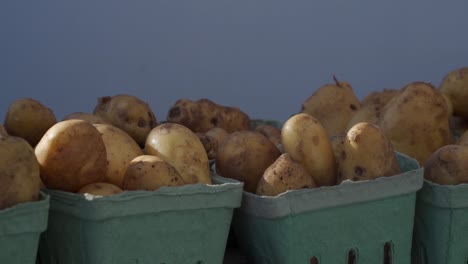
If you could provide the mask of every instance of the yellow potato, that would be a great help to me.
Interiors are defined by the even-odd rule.
[[[127,133],[120,129],[111,125],[101,124],[94,124],[94,125],[100,133],[105,144],[108,163],[108,167],[104,177],[103,182],[111,183],[121,188],[123,183],[124,175],[128,165],[134,158],[143,154],[142,150],[133,138],[128,135]]]
[[[75,112],[68,115],[63,118],[63,122],[65,120],[77,119],[87,121],[93,124],[109,124],[108,122],[104,121],[104,119],[94,114],[81,112]]]
[[[360,109],[360,103],[353,90],[350,84],[346,82],[340,82],[334,76],[335,84],[326,84],[315,91],[302,105],[301,112],[309,114],[315,117],[326,130],[328,135],[331,136],[341,133],[346,132],[347,125],[356,111]]]
[[[14,101],[8,109],[6,116],[4,125],[9,134],[13,136],[17,136],[23,138],[34,147],[39,141],[48,129],[54,125],[57,121],[55,116],[51,109],[48,108],[38,101],[30,98],[23,98]]]
[[[172,123],[164,123],[154,128],[147,137],[145,148],[146,154],[158,156],[175,168],[186,184],[193,184],[198,183],[211,184],[211,180],[207,153],[195,133],[183,125]]]
[[[355,125],[348,131],[341,147],[341,153],[338,154],[338,171],[337,178],[338,182],[348,179],[354,181],[369,180],[385,176],[392,176],[400,173],[399,165],[394,154],[394,150],[391,143],[385,135],[384,131],[381,128],[374,124],[362,122]]]
[[[98,196],[107,196],[121,193],[122,189],[117,186],[110,183],[102,182],[98,182],[96,183],[92,183],[85,186],[81,188],[78,192],[79,193],[84,194],[86,193]]]
[[[468,146],[452,145],[445,145],[435,151],[426,162],[424,165],[424,176],[427,180],[444,185],[454,185],[462,183],[468,183]]]
[[[447,96],[450,100],[452,104],[453,110],[453,115],[468,118],[468,109],[467,105],[468,99],[468,67],[464,67],[457,69],[450,72],[444,77],[439,87],[440,91]]]
[[[99,132],[91,123],[81,120],[66,120],[56,124],[49,129],[35,148],[35,153],[40,166],[41,177],[46,187],[51,189],[55,189],[72,192],[77,192],[79,189],[88,184],[102,181],[107,171],[108,163],[105,145]]]
[[[33,201],[37,200],[39,196],[40,186],[41,185],[39,165],[35,156],[34,151],[27,141],[19,137],[9,136],[0,130],[0,210],[21,203]]]
[[[316,183],[308,173],[303,165],[292,160],[288,154],[284,153],[271,165],[266,169],[258,184],[256,194],[267,196],[275,196],[289,190],[295,190],[316,187]]]
[[[318,186],[327,186],[336,184],[336,171],[334,154],[331,143],[324,128],[317,119],[310,115],[305,113],[301,113],[293,116],[288,119],[283,126],[281,133],[282,137],[281,140],[284,151],[289,154],[294,161],[303,164],[307,171],[314,179]]]
[[[185,184],[182,178],[175,168],[159,157],[150,155],[143,155],[137,157],[131,161],[125,173],[123,184],[123,188],[127,190],[155,190],[165,186],[181,186]]]
[[[116,95],[111,97],[109,96],[99,98],[97,106],[95,108],[93,113],[112,125],[121,129],[130,135],[141,147],[144,146],[146,138],[150,131],[158,124],[155,116],[149,105],[135,96],[127,95]]]

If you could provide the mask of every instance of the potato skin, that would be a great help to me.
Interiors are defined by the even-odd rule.
[[[39,165],[35,156],[33,148],[30,145],[25,139],[18,137],[10,136],[0,131],[0,210],[21,203],[33,201],[37,200],[39,196],[40,186],[41,185]]]
[[[320,87],[309,97],[305,101],[302,105],[301,113],[306,113],[311,115],[318,120],[325,129],[330,137],[331,136],[341,133],[346,132],[346,128],[350,120],[356,111],[360,109],[360,103],[353,90],[350,84],[346,82],[340,82],[334,76],[335,84],[327,84]]]
[[[66,120],[56,124],[48,130],[35,149],[35,153],[40,166],[41,177],[47,188],[62,190],[63,191],[76,192],[82,187],[88,184],[102,181],[107,170],[108,164],[105,145],[99,132],[91,123],[81,120]]]
[[[95,114],[114,126],[121,129],[130,135],[141,147],[144,146],[146,138],[150,131],[158,124],[155,116],[149,105],[140,99],[131,95],[121,94],[110,97],[108,96],[98,98],[98,103],[93,112]]]
[[[248,192],[255,193],[259,179],[261,178],[264,172],[281,154],[275,145],[263,135],[257,132],[251,131],[238,131],[231,134],[222,141],[218,148],[216,163],[216,172],[221,176],[238,180],[244,183],[244,190]]]
[[[94,125],[101,135],[106,149],[108,163],[108,167],[104,177],[103,182],[107,182],[122,188],[122,184],[127,167],[134,158],[143,154],[142,150],[133,138],[128,135],[127,133],[120,129],[111,125],[101,124],[94,124]]]
[[[441,93],[430,84],[422,82],[412,82],[401,89],[399,94],[397,95],[386,105],[378,124],[385,132],[386,136],[391,140],[395,150],[417,159],[422,166],[431,154],[441,146],[453,143],[454,139],[449,127],[448,114],[448,108],[445,100]]]
[[[468,147],[468,130],[464,132],[458,140],[457,143],[457,145],[461,145],[466,146]]]
[[[307,171],[314,179],[318,186],[328,186],[336,184],[336,173],[335,160],[331,143],[325,129],[315,117],[305,113],[301,113],[293,116],[288,119],[283,126],[281,133],[281,140],[284,151],[290,155],[293,160],[304,165]]]
[[[77,193],[85,194],[86,193],[98,196],[107,196],[121,193],[123,190],[117,186],[113,184],[104,182],[99,182],[95,183],[92,183],[85,186],[80,189]]]
[[[348,179],[353,181],[370,180],[380,177],[396,175],[400,173],[399,165],[394,154],[394,148],[382,129],[376,125],[370,123],[362,122],[353,126],[347,133],[341,147],[341,153],[335,154],[338,158],[338,172],[337,177],[338,182]]]
[[[10,135],[24,138],[33,148],[37,144],[48,129],[54,125],[57,121],[53,111],[38,101],[31,98],[22,98],[14,101],[10,106],[6,115],[4,124],[6,129]]]
[[[145,150],[147,154],[157,156],[161,158],[175,168],[181,176],[186,184],[194,184],[196,183],[211,184],[211,180],[207,153],[195,133],[183,125],[172,123],[164,123],[154,128],[150,133],[147,138],[145,146]]]
[[[445,145],[435,151],[425,163],[424,166],[424,177],[429,181],[443,185],[454,185],[462,183],[468,183],[468,146],[452,145]]]
[[[185,184],[182,178],[175,168],[159,157],[150,155],[141,155],[132,160],[127,168],[123,182],[123,188],[126,190],[155,190],[165,186],[181,186]]]
[[[260,179],[257,187],[256,194],[267,196],[275,196],[289,190],[294,190],[317,187],[313,179],[307,172],[303,165],[292,160],[288,153],[284,153],[272,164],[267,168]]]
[[[254,131],[258,132],[262,134],[268,138],[275,146],[279,146],[281,143],[281,129],[278,128],[271,125],[266,124],[262,124],[262,125],[257,126]]]
[[[65,120],[77,119],[87,121],[93,124],[111,124],[107,122],[102,118],[101,117],[94,114],[82,112],[74,112],[69,114],[63,118],[63,122]]]
[[[468,67],[461,67],[463,68],[456,69],[448,73],[443,79],[439,86],[439,90],[449,98],[452,104],[453,110],[453,115],[468,118],[468,107],[466,107],[468,100]]]

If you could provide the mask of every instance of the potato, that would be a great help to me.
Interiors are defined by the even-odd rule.
[[[465,130],[465,134],[464,132],[457,141],[457,145],[461,145],[466,146],[468,147],[468,129],[466,132]]]
[[[18,204],[37,200],[39,196],[41,182],[39,165],[34,154],[34,150],[26,140],[22,138],[13,136],[8,136],[4,131],[0,131],[0,210]]]
[[[445,100],[441,93],[430,84],[422,82],[412,82],[401,89],[399,93],[385,106],[378,124],[385,132],[386,136],[390,139],[396,151],[403,153],[418,160],[420,164],[424,164],[425,162],[433,152],[443,145],[452,144],[454,139],[449,127],[448,114],[448,108]]]
[[[127,190],[155,190],[165,186],[180,186],[184,185],[183,179],[176,169],[167,162],[157,156],[147,155],[143,155],[135,158],[131,161],[125,173],[123,184],[123,188]]]
[[[6,115],[4,124],[6,129],[10,135],[24,138],[33,148],[39,141],[48,129],[54,125],[57,121],[55,116],[51,109],[48,108],[38,101],[31,98],[22,98],[14,101],[9,107]]]
[[[449,98],[452,104],[453,110],[453,115],[468,118],[468,109],[467,105],[468,99],[468,67],[463,67],[458,69],[457,69],[450,72],[445,76],[439,86],[439,90]]]
[[[468,118],[457,117],[455,116],[451,116],[449,119],[449,123],[450,129],[456,133],[460,134],[460,135],[468,131]]]
[[[219,146],[220,142],[229,135],[226,130],[222,128],[216,127],[211,129],[205,133],[196,133],[200,140],[204,146],[207,153],[209,159],[212,160],[216,159],[218,146]]]
[[[331,136],[341,133],[346,132],[347,125],[356,111],[360,109],[360,103],[353,90],[350,84],[346,82],[340,82],[334,76],[335,84],[327,84],[322,86],[311,95],[302,105],[301,113],[306,113],[315,117],[325,129],[330,137]]]
[[[71,192],[77,192],[79,189],[88,184],[102,181],[107,171],[108,163],[105,144],[99,132],[91,123],[81,120],[67,120],[59,122],[50,128],[36,146],[35,153],[40,166],[40,171],[42,180],[47,188]]]
[[[0,125],[0,135],[7,136],[8,134],[4,126],[2,125]]]
[[[214,159],[213,155],[212,154],[214,150],[215,146],[214,148],[213,143],[210,137],[209,137],[204,133],[197,132],[199,133],[195,133],[199,139],[202,144],[204,148],[206,153],[207,153],[208,159]]]
[[[217,104],[210,100],[205,98],[195,101],[196,102],[186,99],[181,99],[175,102],[168,112],[167,121],[173,123],[177,123],[186,126],[194,132],[199,132],[204,133],[213,128],[218,127],[225,129],[229,134],[236,131],[249,130],[250,128],[250,118],[238,108],[230,107]]]
[[[216,127],[209,130],[205,133],[211,140],[215,142],[216,148],[229,134],[225,129],[218,127]]]
[[[305,113],[301,113],[293,116],[288,119],[283,126],[281,133],[281,140],[284,151],[290,155],[293,160],[304,165],[307,171],[314,179],[318,186],[328,186],[336,184],[336,173],[335,160],[331,143],[329,139],[326,131],[317,119],[310,115]]]
[[[98,182],[96,183],[92,183],[85,186],[81,188],[78,192],[79,193],[84,194],[86,193],[98,196],[107,196],[121,193],[123,190],[117,186],[113,184],[104,182]]]
[[[111,124],[107,122],[102,118],[101,117],[94,114],[81,112],[75,112],[70,114],[69,114],[63,118],[63,122],[65,120],[77,119],[87,121],[93,124]]]
[[[128,95],[116,95],[112,97],[108,96],[100,97],[93,113],[114,126],[121,129],[127,133],[142,147],[144,146],[146,138],[149,133],[157,124],[156,118],[152,110],[145,102],[134,96]]]
[[[346,139],[346,133],[340,133],[342,134],[338,134],[330,138],[330,140],[335,159],[335,165],[337,169],[339,165],[339,160],[341,159],[343,154],[344,154],[343,149],[344,142]]]
[[[382,107],[385,105],[394,97],[399,93],[399,89],[382,89],[384,90],[371,92],[364,97],[361,101],[361,105],[362,107],[370,105],[377,105]]]
[[[392,176],[400,173],[399,165],[394,154],[393,146],[381,128],[374,124],[363,122],[355,125],[348,131],[344,140],[338,160],[338,168],[337,181],[340,182],[347,179],[355,181],[366,180],[370,180],[385,176]]]
[[[175,168],[182,178],[185,184],[191,184],[200,183],[207,184],[211,184],[211,179],[207,154],[202,144],[196,135],[189,129],[183,125],[171,123],[164,123],[154,128],[147,137],[145,148],[147,154],[158,156]]]
[[[120,129],[111,125],[101,124],[94,124],[101,135],[106,149],[107,159],[109,163],[103,181],[104,182],[110,183],[122,188],[123,181],[125,172],[129,164],[134,158],[143,154],[142,150],[133,138],[128,135],[127,133]]]
[[[218,148],[216,163],[216,172],[223,177],[235,179],[244,183],[244,190],[248,192],[255,193],[259,180],[265,171],[281,154],[275,145],[263,135],[257,132],[251,131],[238,131],[231,134],[222,141]]]
[[[424,166],[424,178],[432,182],[444,185],[454,185],[462,183],[468,183],[468,146],[452,145],[445,145],[435,151],[425,163]]]
[[[274,126],[266,124],[264,124],[256,127],[254,131],[258,132],[262,134],[268,138],[275,146],[280,146],[281,144],[281,129],[278,128]]]
[[[316,183],[308,173],[303,165],[292,160],[289,154],[284,153],[272,164],[266,169],[263,175],[260,179],[257,187],[256,194],[267,196],[275,196],[289,190],[293,190],[316,187]]]

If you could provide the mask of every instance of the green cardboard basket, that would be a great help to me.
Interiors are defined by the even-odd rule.
[[[40,233],[44,231],[47,227],[48,212],[49,206],[49,197],[41,193],[40,200],[38,201],[18,204],[12,207],[0,211],[0,263],[10,264],[34,264],[36,262]]]
[[[50,190],[46,190],[51,196],[51,205],[48,231],[41,236],[40,251],[40,264],[151,264],[193,263],[201,264],[222,263],[228,233],[234,208],[239,207],[241,203],[243,184],[236,181],[224,182],[223,183],[211,185],[196,184],[177,187],[166,187],[153,191],[133,191],[111,196],[99,197]],[[220,183],[214,175],[213,182]]]
[[[468,263],[468,184],[450,185],[444,186],[425,180],[423,187],[418,193],[417,198],[415,221],[413,255],[415,264],[451,264]]]
[[[416,193],[423,185],[423,171],[417,161],[404,155],[396,153],[401,168],[403,173],[390,177],[384,177],[369,181],[352,182],[346,181],[336,186],[289,191],[274,197],[260,196],[244,191],[241,208],[235,210],[233,225],[239,245],[251,263],[288,264],[318,264],[357,263],[361,264],[386,263],[410,264],[411,258],[412,233],[416,198]]]

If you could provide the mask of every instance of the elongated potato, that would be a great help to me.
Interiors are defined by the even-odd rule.
[[[138,156],[143,155],[143,151],[132,137],[122,130],[111,125],[101,124],[94,124],[94,125],[100,133],[106,148],[107,160],[109,161],[107,170],[104,177],[103,181],[110,183],[122,188],[122,184],[127,167],[134,158]]]
[[[58,123],[49,129],[35,148],[35,153],[40,166],[41,177],[46,187],[52,189],[75,192],[85,185],[96,182],[101,182],[107,170],[108,164],[105,145],[99,132],[91,123],[81,120],[66,120]]]
[[[289,118],[283,126],[281,133],[281,140],[284,151],[289,154],[294,161],[301,163],[319,186],[327,186],[336,184],[336,171],[334,153],[327,132],[317,119],[311,115],[304,113],[300,113]]]
[[[194,132],[182,125],[173,123],[164,123],[154,128],[148,135],[145,145],[146,154],[158,156],[175,168],[186,184],[193,184],[198,183],[211,184],[210,172],[207,154],[202,144]]]

